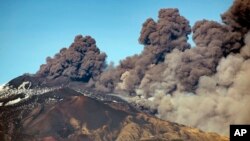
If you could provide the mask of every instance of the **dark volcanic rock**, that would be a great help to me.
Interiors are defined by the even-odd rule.
[[[18,89],[22,84],[27,83],[24,88],[38,88],[51,87],[64,86],[69,84],[69,83],[73,81],[70,78],[62,76],[54,79],[49,79],[45,77],[36,76],[36,75],[35,75],[26,74],[22,75],[13,79],[7,83],[7,86],[14,89]]]
[[[76,141],[81,140],[110,141],[115,140],[120,141],[127,140],[125,141],[152,140],[185,140],[189,141],[198,140],[208,141],[221,140],[229,140],[214,133],[206,133],[196,129],[165,121],[159,119],[137,111],[124,101],[119,101],[113,102],[110,100],[105,100],[113,97],[101,99],[104,101],[101,101],[96,98],[91,98],[68,88],[63,88],[39,95],[34,95],[27,99],[16,104],[7,106],[0,106],[0,140],[7,141],[54,141]]]

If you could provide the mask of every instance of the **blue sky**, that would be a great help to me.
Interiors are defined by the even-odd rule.
[[[79,34],[86,35],[90,35],[96,39],[99,48],[108,55],[107,62],[113,61],[117,64],[122,59],[126,57],[140,52],[143,47],[138,43],[138,39],[142,24],[149,17],[156,19],[159,9],[164,8],[178,8],[181,14],[189,20],[192,26],[196,21],[204,19],[220,21],[220,14],[227,10],[233,2],[233,0],[101,0],[41,0],[0,0],[0,84],[8,82],[11,79],[25,73],[34,73],[38,70],[40,65],[45,62],[46,56],[52,56],[56,53],[63,47],[67,47],[72,43],[75,36]]]

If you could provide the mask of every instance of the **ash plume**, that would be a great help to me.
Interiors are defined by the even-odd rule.
[[[157,112],[157,116],[163,119],[177,122],[209,131],[227,134],[228,130],[229,124],[249,124],[250,120],[249,116],[250,110],[244,107],[249,106],[250,76],[250,50],[249,15],[250,5],[248,0],[236,0],[231,8],[221,16],[223,23],[213,21],[203,20],[196,22],[191,31],[191,28],[187,19],[180,15],[178,9],[160,9],[157,22],[151,18],[147,19],[142,27],[139,41],[144,47],[143,51],[139,54],[128,57],[120,62],[116,67],[111,64],[104,69],[106,55],[100,52],[96,46],[93,38],[88,37],[77,36],[74,43],[67,49],[63,49],[53,58],[47,58],[47,64],[42,66],[37,75],[44,76],[53,79],[62,76],[69,77],[74,80],[79,80],[87,82],[88,87],[101,92],[109,92],[132,95],[138,95],[133,97],[127,98],[130,102]],[[188,35],[193,32],[193,39],[196,45],[191,48],[188,42]]]
[[[250,61],[249,57],[250,53],[250,33],[245,38],[248,43],[241,49],[241,53],[231,54],[226,57],[221,58],[216,70],[216,73],[210,76],[204,76],[200,77],[197,88],[195,93],[181,92],[177,92],[173,95],[166,95],[162,93],[156,91],[154,97],[154,101],[149,104],[153,108],[158,108],[158,116],[163,119],[167,119],[173,121],[200,128],[207,131],[211,131],[221,133],[227,135],[228,133],[228,128],[230,124],[249,124],[250,122],[249,113],[250,115],[249,105],[250,97],[249,93],[250,89]]]
[[[144,47],[143,51],[139,54],[129,57],[121,61],[119,65],[115,67],[111,64],[104,69],[106,55],[100,52],[96,46],[93,38],[88,37],[77,36],[74,43],[67,49],[63,49],[53,58],[47,58],[47,64],[42,66],[37,75],[44,76],[53,79],[63,76],[69,77],[74,80],[80,80],[86,82],[89,87],[100,92],[109,92],[132,95],[138,95],[133,97],[127,98],[130,102],[149,109],[156,112],[158,117],[167,120],[177,122],[209,131],[227,134],[228,130],[229,124],[249,124],[250,120],[249,116],[250,112],[248,108],[250,99],[249,91],[250,85],[249,81],[250,75],[250,20],[249,15],[250,7],[249,0],[236,0],[231,8],[221,16],[223,23],[213,21],[203,20],[196,22],[191,31],[191,28],[187,19],[180,15],[178,9],[160,9],[157,21],[151,18],[147,19],[142,27],[139,41]],[[188,42],[188,35],[193,32],[193,39],[196,45],[191,48]]]
[[[159,12],[158,21],[156,22],[151,18],[147,19],[142,28],[140,37],[139,38],[139,42],[144,45],[148,46],[150,45],[156,47],[155,52],[158,53],[165,53],[170,52],[175,48],[180,50],[183,51],[186,49],[190,48],[190,45],[185,41],[187,41],[187,37],[191,32],[191,28],[189,24],[189,21],[179,14],[179,13],[178,9],[161,9]]]
[[[151,18],[147,19],[142,28],[140,37],[139,38],[139,42],[145,46],[141,54],[128,57],[124,60],[121,61],[119,66],[115,69],[110,69],[110,71],[104,72],[95,86],[98,90],[113,91],[124,91],[130,93],[135,93],[135,89],[140,85],[142,79],[147,71],[154,66],[163,63],[165,59],[166,54],[170,53],[173,49],[177,49],[183,51],[190,48],[190,46],[187,42],[188,36],[191,32],[191,28],[188,21],[184,17],[180,15],[178,9],[161,9],[159,12],[158,21],[156,22]],[[113,73],[113,77],[109,76]]]
[[[250,62],[249,58],[250,52],[249,10],[249,1],[243,0],[236,0],[233,5],[222,17],[224,24],[212,21],[203,20],[196,23],[192,29],[193,35],[193,39],[197,46],[190,49],[186,49],[185,51],[175,50],[166,55],[164,62],[156,65],[146,71],[144,76],[136,92],[139,95],[143,95],[143,98],[135,97],[130,99],[131,102],[153,109],[157,109],[158,113],[157,116],[163,119],[174,121],[199,128],[208,131],[212,131],[224,134],[228,134],[228,130],[229,124],[249,124],[250,120],[249,116],[250,112],[248,108],[250,99],[249,91],[250,85],[249,81],[250,75]]]
[[[250,1],[248,0],[235,0],[233,4],[229,10],[222,15],[223,22],[231,26],[234,30],[242,32],[244,34],[248,32],[250,28],[250,20],[249,22],[250,16]]]
[[[216,71],[216,67],[221,57],[226,56],[232,52],[238,52],[241,46],[241,38],[240,33],[231,31],[227,25],[223,25],[219,23],[212,21],[203,20],[196,23],[193,28],[193,39],[196,44],[196,47],[185,51],[182,56],[182,62],[177,70],[177,77],[183,85],[185,91],[189,91],[193,92],[197,87],[198,81],[201,76],[214,74]]]
[[[200,128],[204,130],[227,134],[228,130],[229,124],[250,124],[250,110],[246,107],[249,107],[250,95],[250,70],[250,4],[249,0],[235,0],[233,6],[226,12],[222,16],[222,23],[213,21],[203,20],[196,22],[192,30],[187,19],[180,15],[178,9],[160,9],[157,22],[151,18],[147,19],[142,26],[141,33],[139,41],[144,47],[143,51],[139,54],[128,57],[120,62],[118,66],[106,65],[105,61],[106,55],[97,48],[94,39],[89,36],[77,36],[71,46],[62,50],[52,58],[47,57],[47,64],[42,65],[36,76],[43,77],[50,79],[56,79],[62,77],[67,77],[71,79],[84,82],[92,90],[106,93],[110,92],[115,93],[133,95],[127,98],[130,102],[157,112],[155,112],[158,117],[168,120]],[[188,35],[193,32],[193,40],[196,45],[191,48],[188,42]]]
[[[70,46],[69,48],[64,48],[52,58],[51,57],[47,57],[46,61],[47,63],[42,65],[36,75],[39,76],[45,77],[51,79],[55,79],[62,76],[70,78],[70,79],[80,81],[87,82],[91,79],[95,79],[100,75],[102,71],[105,66],[105,61],[106,55],[105,53],[101,53],[99,49],[97,48],[95,40],[92,37],[88,36],[84,37],[81,35],[77,35],[79,36],[76,36],[74,41]]]

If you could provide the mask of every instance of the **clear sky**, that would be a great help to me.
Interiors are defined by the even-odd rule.
[[[67,47],[72,43],[75,36],[79,34],[86,35],[90,35],[96,39],[99,48],[108,55],[107,62],[113,61],[117,64],[122,59],[126,57],[140,52],[143,47],[138,43],[138,39],[142,24],[149,17],[156,19],[159,9],[164,8],[178,8],[181,14],[189,20],[192,26],[196,21],[204,19],[220,21],[220,15],[231,6],[234,0],[87,0],[0,0],[0,84],[8,82],[11,79],[25,73],[34,73],[38,70],[40,65],[45,62],[46,56],[52,56],[56,53],[63,47]]]

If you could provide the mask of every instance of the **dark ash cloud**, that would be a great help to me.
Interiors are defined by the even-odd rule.
[[[69,77],[70,79],[79,81],[88,82],[91,78],[95,79],[100,75],[102,71],[105,66],[105,62],[106,54],[100,52],[96,45],[96,42],[92,37],[88,36],[84,37],[81,35],[77,35],[79,36],[76,36],[74,41],[70,46],[69,48],[65,48],[61,49],[59,53],[56,54],[53,58],[49,57],[46,60],[46,64],[41,65],[40,69],[37,73],[38,76],[46,77],[50,79],[54,79],[60,77],[60,76]]]

